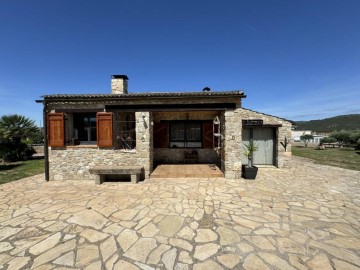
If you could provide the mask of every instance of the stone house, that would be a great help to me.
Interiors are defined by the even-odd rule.
[[[46,180],[82,179],[91,180],[96,176],[89,174],[89,168],[99,165],[119,166],[138,165],[144,167],[143,178],[149,178],[155,167],[160,164],[178,164],[189,163],[214,164],[220,168],[226,178],[241,178],[241,165],[246,162],[243,152],[243,144],[253,139],[260,148],[254,155],[254,164],[275,166],[281,168],[290,166],[291,150],[289,145],[285,150],[284,141],[291,138],[291,121],[242,108],[241,101],[246,97],[243,91],[211,91],[208,87],[201,91],[187,92],[128,93],[128,77],[124,75],[113,75],[111,81],[111,94],[64,94],[46,95],[38,102],[44,105],[44,118],[46,137],[45,152]]]

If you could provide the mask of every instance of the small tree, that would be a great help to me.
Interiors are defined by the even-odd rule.
[[[360,140],[360,130],[353,130],[355,131],[350,132],[350,143],[354,145],[357,145]]]
[[[300,141],[301,139],[304,143],[304,146],[307,147],[309,142],[309,141],[313,139],[313,135],[307,134],[300,136]]]
[[[346,144],[350,143],[351,139],[350,136],[350,132],[343,130],[339,131],[336,131],[331,134],[330,137],[335,139],[338,142],[343,145]]]
[[[248,159],[248,165],[249,167],[253,167],[253,154],[258,150],[258,146],[252,141],[250,141],[249,144],[245,144],[244,147],[244,154]]]

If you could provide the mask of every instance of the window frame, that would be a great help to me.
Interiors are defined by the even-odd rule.
[[[98,130],[97,123],[98,121],[97,112],[76,112],[72,114],[73,120],[72,127],[72,135],[74,135],[75,129],[78,130],[78,135],[77,137],[78,145],[98,145]],[[80,140],[80,134],[79,136],[80,131],[80,127],[91,128],[90,133],[87,134],[87,136],[90,135],[90,140]],[[85,118],[88,118],[87,122],[90,123],[90,127],[86,127],[86,125],[82,125],[84,122]],[[91,119],[95,119],[95,121],[89,120]],[[94,125],[91,124],[93,121]]]
[[[188,149],[195,148],[203,148],[203,136],[204,138],[203,131],[203,121],[195,120],[171,120],[173,121],[168,121],[169,125],[169,133],[168,148],[184,148]],[[182,140],[172,140],[172,128],[173,130],[175,124],[184,124],[184,139]],[[200,136],[199,140],[189,140],[188,137],[188,132],[189,124],[198,124],[198,125],[200,129]],[[181,147],[175,147],[170,145],[173,143],[182,143],[185,145]],[[188,143],[200,143],[200,146],[187,146]]]
[[[136,150],[137,146],[137,142],[136,138],[137,134],[136,127],[137,123],[136,118],[136,112],[130,111],[122,111],[116,113],[114,119],[114,131],[115,145],[115,149],[126,151],[132,151]],[[129,134],[126,139],[123,136],[124,134]],[[125,119],[121,119],[122,116]]]

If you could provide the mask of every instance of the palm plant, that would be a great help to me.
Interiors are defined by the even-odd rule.
[[[248,159],[248,165],[249,167],[253,167],[253,154],[258,150],[258,146],[251,140],[248,144],[244,144],[244,153],[243,153]]]
[[[4,140],[15,142],[20,142],[21,140],[31,136],[38,131],[38,127],[36,127],[35,122],[24,116],[15,114],[13,115],[5,115],[0,118],[0,137]]]
[[[32,156],[35,152],[33,148],[21,141],[35,134],[38,130],[33,121],[23,116],[18,115],[5,115],[0,118],[0,159],[4,161],[13,162],[11,161],[25,160]]]

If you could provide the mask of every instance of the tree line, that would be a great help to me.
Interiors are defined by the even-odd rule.
[[[333,132],[337,130],[355,130],[360,128],[360,114],[351,114],[347,115],[342,115],[338,116],[319,120],[301,121],[296,121],[296,130],[310,130],[316,132]]]
[[[337,143],[342,146],[346,146],[353,147],[357,150],[360,150],[360,129],[355,129],[357,130],[347,130],[333,131],[329,136],[324,138],[320,140],[320,145],[324,144],[325,143]],[[305,146],[306,148],[308,143],[308,142],[313,139],[313,136],[309,134],[306,134],[299,137],[304,142]]]

